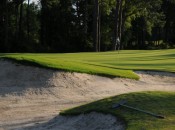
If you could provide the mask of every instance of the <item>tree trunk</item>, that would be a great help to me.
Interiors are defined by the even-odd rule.
[[[22,37],[22,30],[23,16],[23,3],[21,3],[20,8],[20,13],[19,26],[19,39],[21,43]]]
[[[168,19],[165,25],[165,42],[168,42],[169,40],[169,21]]]
[[[122,35],[124,34],[125,28],[126,17],[126,13],[124,9],[122,12],[122,19],[121,32],[121,49],[125,48],[124,47],[122,40]]]
[[[94,12],[93,25],[94,25],[93,29],[95,29],[93,31],[94,35],[93,33],[94,37],[93,35],[94,43],[94,48],[97,53],[98,51],[98,46],[99,42],[98,44],[99,40],[99,32],[98,34],[99,28],[99,21],[98,23],[99,19],[99,1],[97,0],[95,0]]]
[[[8,0],[5,0],[5,44],[7,52],[9,52],[8,38]]]
[[[145,31],[146,30],[142,29],[142,37],[140,50],[141,48],[143,50],[145,46]]]
[[[119,33],[120,45],[121,43],[120,48],[121,49],[123,49],[122,40],[122,29],[123,19],[122,21],[123,17],[123,13],[122,15],[123,11],[122,4],[122,0],[120,1],[119,14],[119,30],[118,35]]]
[[[29,16],[30,10],[29,12],[30,8],[29,10],[30,6],[30,0],[28,0],[27,11],[27,36],[29,40],[30,30],[30,24],[29,26],[30,19],[29,21]]]
[[[99,6],[99,13],[98,26],[98,50],[100,53],[101,47],[101,10]]]
[[[18,24],[19,26],[18,21],[18,11],[19,5],[15,5],[15,19],[16,17],[15,22],[16,30],[15,31],[16,35],[15,33],[16,37],[16,42],[18,38],[18,31],[19,29]]]
[[[85,37],[87,40],[87,36],[88,24],[88,0],[85,0],[85,4],[84,15],[84,31]]]
[[[117,38],[119,37],[118,31],[119,33],[118,29],[119,31],[119,11],[120,1],[122,0],[117,0],[116,5],[115,18],[115,24],[114,33],[114,37],[113,50],[117,50],[116,49]]]
[[[76,8],[77,18],[78,27],[80,28],[81,23],[80,20],[80,8],[79,1],[77,0],[76,4]]]

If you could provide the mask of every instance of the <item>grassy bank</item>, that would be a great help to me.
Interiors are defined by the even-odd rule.
[[[145,50],[120,51],[120,53],[116,52],[112,52],[90,53],[76,53],[54,54],[0,54],[0,57],[13,59],[19,62],[26,63],[34,65],[38,65],[43,67],[63,70],[68,71],[80,72],[85,73],[101,75],[107,76],[118,77],[123,77],[127,78],[138,79],[139,77],[131,70],[147,70],[164,71],[175,72],[175,50],[173,49],[171,50],[149,50],[145,51]]]
[[[175,99],[175,93],[159,92],[143,92],[141,93],[134,93],[121,95],[114,97],[109,98],[98,101],[85,105],[71,109],[67,110],[61,112],[62,115],[75,115],[83,113],[88,113],[92,111],[100,112],[105,113],[109,113],[118,117],[123,120],[127,127],[127,130],[174,130],[175,128]],[[121,100],[127,100],[127,105],[130,105],[136,107],[155,113],[160,114],[165,116],[165,119],[159,119],[145,114],[140,112],[135,111],[122,107],[121,107],[117,109],[111,109],[111,106],[116,103],[120,101]]]

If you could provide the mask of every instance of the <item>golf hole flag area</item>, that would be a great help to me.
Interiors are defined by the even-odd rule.
[[[169,130],[175,130],[175,57],[175,50],[138,51],[128,51],[112,52],[90,53],[76,53],[54,54],[0,54],[0,130],[97,130]]]

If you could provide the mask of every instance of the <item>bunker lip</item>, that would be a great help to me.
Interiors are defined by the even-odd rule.
[[[140,71],[134,71],[140,76],[140,80],[138,81],[130,79],[118,78],[114,78],[114,79],[92,75],[86,74],[64,72],[64,71],[49,70],[41,68],[22,65],[8,61],[0,60],[0,124],[0,128],[5,130],[10,129],[21,129],[30,128],[30,126],[36,126],[42,124],[48,125],[49,121],[57,117],[60,111],[66,109],[74,107],[91,102],[111,96],[119,95],[125,93],[145,91],[175,91],[175,74],[166,72]],[[53,130],[57,128],[53,126],[51,129]],[[35,127],[31,128],[35,130]]]

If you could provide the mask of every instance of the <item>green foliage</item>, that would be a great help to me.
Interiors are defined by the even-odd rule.
[[[152,130],[173,130],[175,127],[175,123],[174,125],[175,119],[175,102],[174,104],[175,98],[175,93],[167,92],[143,92],[141,93],[136,93],[126,94],[108,98],[94,102],[81,106],[72,109],[66,110],[61,112],[61,115],[75,115],[85,113],[83,114],[88,113],[93,111],[105,113],[109,113],[118,117],[124,121],[127,127],[126,129],[129,130],[143,130],[147,129]],[[165,116],[165,119],[158,119],[149,115],[122,107],[121,107],[117,109],[112,109],[111,106],[117,103],[122,100],[126,100],[128,102],[125,104],[135,107]]]
[[[40,4],[31,3],[28,10],[27,0],[1,0],[0,5],[0,52],[82,52],[94,50],[93,37],[93,26],[94,0],[67,0],[40,0]],[[154,46],[150,47],[147,46],[146,42],[157,42],[163,40],[166,45],[174,49],[175,41],[175,37],[174,33],[175,27],[175,19],[174,15],[175,9],[175,0],[122,0],[122,22],[123,24],[121,29],[122,34],[121,45],[123,49],[143,49],[154,48]],[[103,51],[111,50],[114,37],[115,14],[116,0],[99,0],[101,16],[101,49]],[[20,17],[20,8],[23,3],[23,15]],[[28,16],[29,18],[29,28],[30,34],[28,34]],[[29,9],[29,17],[27,12]],[[20,22],[20,18],[23,20]],[[157,47],[160,48],[161,45]]]
[[[162,8],[164,13],[166,17],[165,16],[166,22],[164,27],[165,31],[165,35],[164,40],[166,43],[170,43],[168,45],[170,46],[174,46],[175,34],[174,36],[175,28],[175,20],[174,13],[171,12],[175,12],[175,1],[173,0],[164,0],[163,3]]]
[[[0,46],[0,51],[3,52],[17,52],[15,51],[25,52],[29,51],[31,52],[35,52],[37,51],[36,47],[39,47],[39,29],[40,31],[39,15],[40,11],[38,5],[32,3],[29,5],[29,9],[28,8],[27,4],[23,1],[19,0],[14,0],[16,1],[8,1],[6,6],[8,6],[5,9],[4,4],[0,4],[4,9],[3,10],[4,15],[0,15],[0,24],[4,26],[0,27],[0,41],[2,46]],[[29,21],[29,29],[30,33],[28,37],[27,30],[27,21]],[[20,15],[20,5],[23,4],[23,8],[21,16]],[[27,10],[29,10],[29,15],[29,19],[28,20],[27,14]],[[5,16],[6,15],[7,15],[6,18],[8,20],[3,20]],[[6,31],[6,29],[5,29],[5,25],[8,26]],[[21,27],[21,29],[19,29],[19,24]],[[20,23],[20,19],[22,20]],[[7,1],[5,0],[4,0],[2,1]],[[7,39],[4,38],[8,37],[7,38]],[[5,41],[6,39],[6,43]]]
[[[128,30],[125,32],[129,33],[127,32],[133,30],[135,31],[131,32],[133,34],[129,37],[127,37],[128,41],[124,40],[126,43],[127,44],[129,40],[133,40],[139,42],[137,43],[140,50],[141,49],[145,48],[145,39],[148,39],[152,34],[152,29],[155,27],[163,27],[165,22],[164,15],[162,11],[161,10],[162,0],[153,0],[155,1],[147,0],[135,0],[130,2],[126,1],[123,3],[125,3],[123,9],[124,7],[124,19],[126,19],[125,24],[125,28]]]

